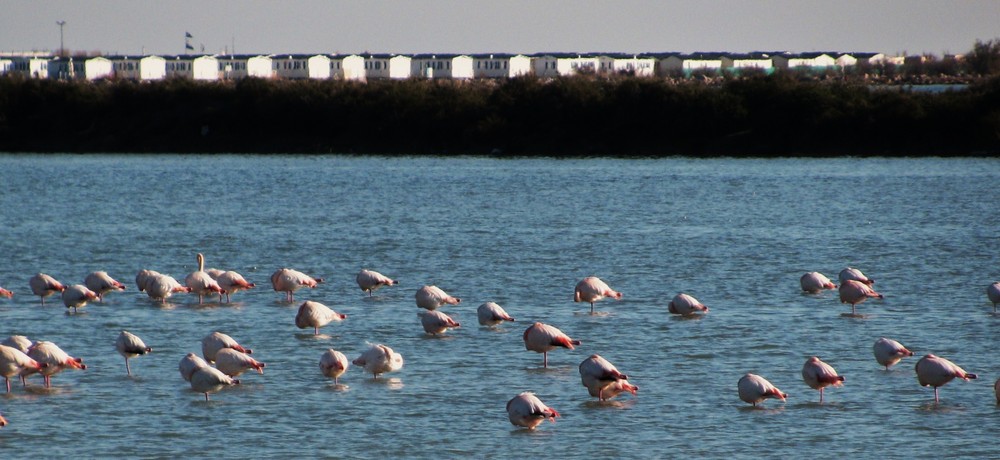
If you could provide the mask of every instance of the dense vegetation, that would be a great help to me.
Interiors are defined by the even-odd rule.
[[[311,152],[407,154],[581,155],[732,155],[774,156],[797,155],[994,155],[1000,152],[1000,78],[982,79],[963,90],[931,94],[902,88],[874,89],[868,84],[801,78],[791,73],[777,75],[678,81],[666,79],[585,76],[553,79],[521,78],[496,81],[461,81],[423,80],[355,82],[258,80],[203,83],[181,80],[140,83],[130,81],[68,82],[0,77],[0,152]]]

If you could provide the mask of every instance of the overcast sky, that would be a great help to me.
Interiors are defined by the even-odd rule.
[[[772,0],[768,1],[736,0],[576,0],[406,0],[400,1],[352,0],[245,1],[187,0],[151,1],[129,0],[0,0],[0,51],[58,50],[61,33],[56,21],[66,21],[63,31],[66,49],[107,54],[183,54],[186,32],[194,36],[189,41],[198,52],[220,53],[234,46],[237,53],[334,53],[383,52],[407,54],[426,52],[452,53],[510,52],[514,53],[616,51],[629,53],[671,51],[862,51],[916,54],[964,53],[971,49],[976,39],[987,40],[1000,37],[1000,0]]]

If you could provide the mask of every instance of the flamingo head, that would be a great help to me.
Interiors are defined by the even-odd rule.
[[[0,296],[10,298],[14,295],[12,291],[1,288],[0,289]]]
[[[82,358],[70,358],[63,364],[69,367],[82,370],[86,370],[87,368],[86,364],[84,364]]]

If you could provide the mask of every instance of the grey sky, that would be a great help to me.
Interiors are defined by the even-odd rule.
[[[66,48],[72,51],[99,51],[105,54],[183,54],[185,32],[192,33],[191,45],[214,54],[234,45],[238,53],[387,52],[408,54],[422,52],[502,52],[533,53],[543,51],[587,52],[592,51],[650,52],[661,51],[872,51],[890,54],[963,53],[971,49],[976,39],[986,40],[1000,37],[1000,0],[939,1],[921,0],[781,0],[759,1],[661,0],[609,1],[587,0],[471,0],[393,1],[359,0],[238,1],[186,0],[157,1],[117,0],[102,1],[0,0],[0,51],[56,50],[59,46],[59,20],[66,20],[64,31]]]

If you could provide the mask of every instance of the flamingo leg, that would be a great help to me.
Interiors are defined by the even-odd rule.
[[[44,384],[45,388],[50,388],[50,376],[46,375],[44,377]]]
[[[131,375],[130,371],[130,367],[128,358],[126,356],[125,361],[127,371],[127,375]]]
[[[318,326],[317,326],[315,327],[314,328],[314,335],[318,335]]]
[[[819,390],[820,396],[820,404],[822,404],[824,400],[824,388],[820,388]]]
[[[207,393],[204,393],[205,396],[205,400],[206,402],[209,401],[209,393],[205,392]]]
[[[547,368],[547,352],[543,352],[543,367],[546,368]]]
[[[594,313],[594,304],[595,303],[591,302],[591,315],[595,314]]]
[[[935,403],[937,403],[939,402],[939,398],[938,387],[936,387],[934,388],[935,398]]]
[[[11,387],[9,378],[5,378],[7,390],[7,394],[11,392]]]

